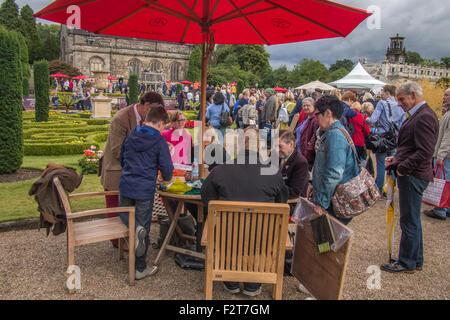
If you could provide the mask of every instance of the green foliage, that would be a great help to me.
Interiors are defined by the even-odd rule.
[[[35,143],[31,144],[25,144],[23,149],[24,155],[58,155],[81,154],[93,144],[89,143],[76,143],[70,144],[72,143],[45,143],[39,144]]]
[[[277,86],[285,88],[285,87],[289,87],[290,85],[288,77],[289,77],[289,72],[286,66],[287,65],[282,65],[277,69],[273,70],[272,79],[273,86]]]
[[[131,73],[128,81],[129,91],[129,102],[130,104],[134,104],[138,103],[139,96],[138,95],[138,77],[136,73]]]
[[[59,94],[58,97],[58,101],[59,105],[65,108],[67,114],[68,112],[69,114],[69,110],[73,103],[72,96],[73,95],[63,95]]]
[[[344,60],[338,60],[334,63],[336,64],[332,64],[329,69],[330,72],[334,72],[342,68],[348,71],[346,72],[348,73],[353,70],[354,64],[351,60],[347,59],[342,59]]]
[[[441,67],[441,65],[438,61],[431,59],[423,59],[423,62],[422,60],[421,65],[432,67]]]
[[[443,57],[442,59],[441,57],[441,62],[444,67],[446,68],[450,68],[450,57]]]
[[[436,86],[440,87],[445,90],[450,87],[450,78],[448,77],[443,77],[441,78],[436,82]]]
[[[327,67],[319,61],[311,60],[305,58],[299,63],[295,65],[293,71],[289,75],[289,83],[293,86],[297,86],[301,85],[317,80],[325,82],[328,82],[329,73]]]
[[[197,45],[197,47],[196,45],[191,53],[189,63],[189,68],[187,73],[186,80],[193,82],[196,82],[201,81],[201,72],[202,54],[201,50],[202,50],[201,46]]]
[[[20,42],[18,34],[7,30],[0,26],[0,122],[0,174],[14,172],[21,167],[23,157],[22,148],[23,143],[22,122],[22,69],[20,57]],[[4,9],[2,4],[2,10]]]
[[[58,60],[53,60],[48,63],[48,66],[50,74],[59,73],[65,74],[66,75],[70,77],[74,77],[78,75],[81,73],[79,69],[74,67],[71,65],[62,61]]]
[[[423,61],[423,59],[419,53],[411,51],[407,51],[406,54],[406,62],[410,64],[420,65]]]
[[[244,84],[243,80],[239,79],[238,78],[237,83],[236,91],[237,95],[238,95],[243,92],[244,88]]]
[[[48,114],[49,110],[49,66],[47,60],[42,60],[34,63],[34,85],[36,101],[35,100],[36,120],[38,122],[43,121],[47,121],[49,116]]]
[[[33,16],[33,11],[29,5],[24,5],[20,10],[20,31],[25,38],[27,43],[28,51],[29,63],[33,63],[35,61],[43,59],[43,57],[41,53],[44,47],[44,45],[39,35],[37,30],[35,18]]]
[[[20,27],[19,14],[19,8],[17,4],[16,4],[14,0],[6,0],[1,4],[0,9],[0,25],[6,26],[5,27],[10,30],[17,31],[18,31]]]
[[[59,39],[61,26],[57,24],[47,24],[37,23],[36,25],[38,33],[42,43],[42,49],[40,53],[40,57],[49,61],[56,60],[59,58],[60,48],[60,43]]]
[[[344,68],[340,68],[330,73],[329,78],[329,80],[330,82],[335,81],[344,77],[352,70],[348,71],[348,70]]]
[[[18,41],[19,41],[20,53],[21,66],[22,76],[22,91],[23,97],[24,97],[28,96],[29,92],[29,79],[31,75],[31,69],[29,63],[28,52],[28,48],[24,37],[19,33],[17,33]]]

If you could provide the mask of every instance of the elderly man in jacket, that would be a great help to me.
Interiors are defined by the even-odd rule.
[[[129,133],[135,128],[137,124],[143,125],[146,115],[151,107],[156,106],[165,105],[162,98],[157,92],[149,92],[142,96],[138,104],[131,105],[117,112],[112,119],[110,125],[106,144],[103,156],[101,160],[101,183],[105,191],[114,191],[119,190],[119,183],[122,171],[120,163],[120,153],[123,142]],[[116,195],[106,195],[106,208],[119,207],[119,197]],[[118,241],[115,239],[111,241],[114,247],[118,247]],[[114,217],[119,214],[111,213],[107,217]]]
[[[395,171],[398,177],[397,181],[399,192],[400,218],[400,225],[402,232],[398,259],[388,264],[381,265],[382,270],[395,273],[413,273],[417,270],[422,270],[423,262],[423,241],[420,214],[423,192],[433,180],[432,158],[437,139],[439,126],[438,119],[435,113],[427,104],[423,97],[423,90],[416,82],[408,81],[400,86],[397,90],[397,98],[399,106],[407,113],[407,118],[399,130],[397,153],[393,156],[387,157],[385,161],[386,169]]]
[[[443,167],[445,174],[446,181],[450,180],[450,87],[444,92],[444,97],[442,111],[442,117],[439,123],[439,131],[438,138],[434,152],[435,164],[438,168],[438,173]],[[434,209],[428,210],[423,213],[430,217],[442,220],[446,220],[446,217],[450,215],[450,208],[443,208],[435,207]]]

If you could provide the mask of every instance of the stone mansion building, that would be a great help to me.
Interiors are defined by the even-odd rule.
[[[143,81],[149,84],[155,84],[165,80],[176,81],[185,80],[189,64],[189,59],[193,46],[184,44],[120,37],[105,35],[99,35],[62,25],[60,36],[60,60],[70,64],[79,69],[83,75],[93,78],[93,71],[100,70],[110,72],[110,75],[118,79],[123,78],[126,82],[131,73],[137,73],[139,81]]]
[[[419,80],[425,78],[434,82],[443,77],[449,77],[450,69],[443,67],[434,67],[410,64],[406,63],[406,49],[404,43],[405,38],[398,35],[390,38],[390,45],[388,48],[384,61],[376,63],[367,63],[367,59],[363,59],[362,64],[366,71],[378,80],[388,83],[394,83],[400,79],[415,80]]]

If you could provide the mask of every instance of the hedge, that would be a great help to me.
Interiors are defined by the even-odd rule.
[[[89,149],[93,145],[99,148],[98,144],[84,143],[80,144],[76,143],[77,144],[65,143],[50,143],[44,144],[28,144],[24,145],[24,154],[28,156],[31,155],[39,156],[46,155],[52,156],[55,155],[62,155],[79,154],[81,155],[85,152],[83,151]]]
[[[22,116],[22,78],[21,49],[18,35],[14,32],[6,30],[4,27],[0,27],[0,174],[14,172],[18,170],[22,163],[23,155],[22,151],[23,141]]]
[[[110,122],[110,120],[108,119],[90,119],[86,120],[86,122],[88,125],[102,125],[109,124]]]
[[[138,78],[137,74],[133,73],[131,73],[129,77],[128,85],[129,87],[129,105],[138,103]]]
[[[48,63],[45,59],[34,63],[34,78],[35,100],[35,116],[37,122],[47,121],[49,117],[49,70]]]

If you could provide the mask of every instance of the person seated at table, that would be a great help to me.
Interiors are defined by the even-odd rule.
[[[280,131],[279,144],[280,170],[284,181],[289,190],[289,199],[297,199],[300,197],[306,197],[309,178],[308,162],[304,156],[297,150],[295,142],[295,136],[291,131]],[[297,203],[291,203],[290,206],[291,208],[290,213],[291,217]]]
[[[142,126],[139,125],[134,128],[126,138],[122,145],[120,155],[120,163],[122,170],[119,186],[120,195],[119,198],[119,207],[135,206],[135,214],[136,228],[135,251],[136,259],[135,266],[135,279],[139,280],[154,274],[158,271],[157,266],[147,267],[146,261],[155,192],[158,174],[159,169],[164,180],[172,180],[173,166],[167,143],[160,133],[164,128],[164,124],[168,121],[168,115],[163,106],[158,106],[149,109],[144,122]],[[120,213],[119,215],[123,223],[128,226],[129,222],[128,213]]]
[[[161,134],[164,139],[174,147],[172,155],[172,162],[176,164],[190,164],[191,162],[192,146],[193,148],[192,138],[191,134],[184,128],[186,122],[186,118],[182,111],[177,110],[172,112],[169,117],[171,124],[169,129],[163,131]]]
[[[245,138],[245,142],[233,164],[224,164],[216,167],[208,176],[204,182],[201,189],[201,195],[205,208],[211,200],[245,201],[252,202],[286,203],[288,198],[289,191],[283,180],[280,171],[272,175],[267,175],[261,174],[264,167],[268,168],[268,165],[263,165],[259,160],[253,165],[254,159],[259,159],[259,132],[254,128],[250,127],[244,130],[249,135]],[[249,296],[258,296],[261,292],[261,283],[244,283],[242,292]],[[224,282],[225,289],[231,293],[236,293],[240,292],[240,285],[236,282]],[[244,160],[244,164],[238,164]]]

